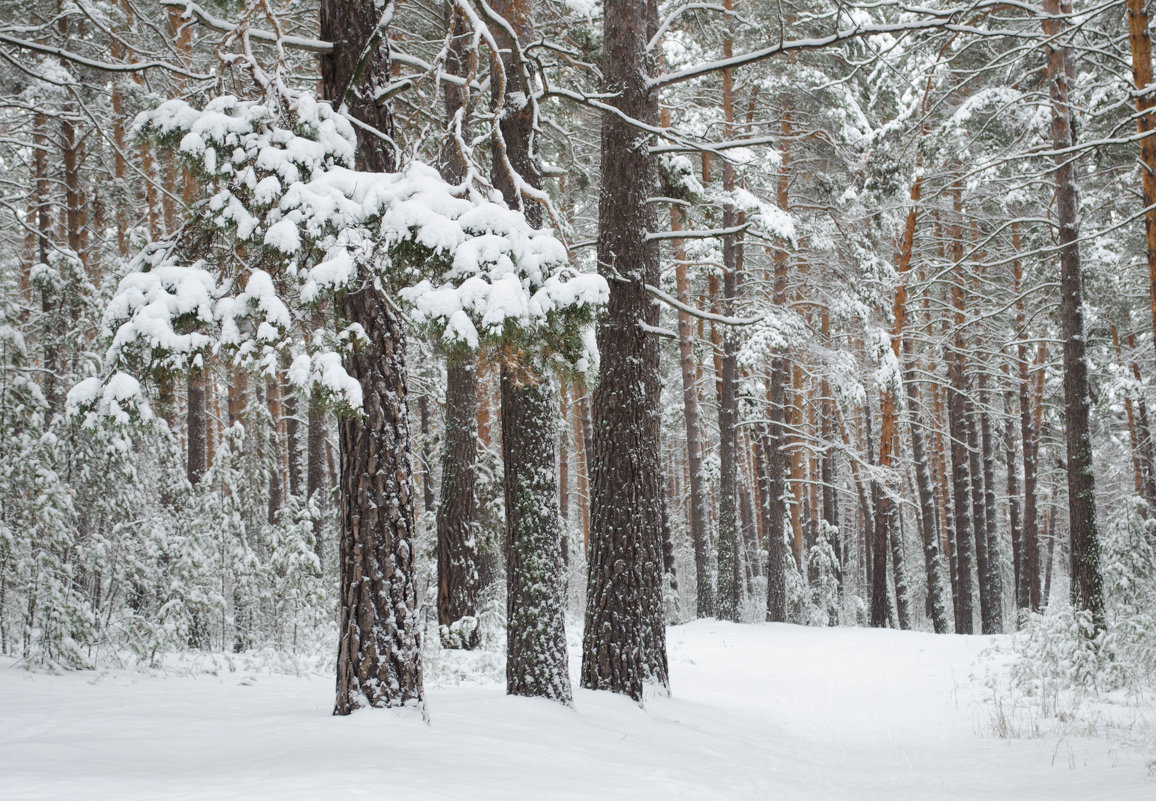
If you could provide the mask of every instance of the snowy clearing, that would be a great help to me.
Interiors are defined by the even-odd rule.
[[[362,711],[347,719],[331,718],[332,678],[228,673],[220,675],[148,675],[125,672],[32,674],[0,661],[0,799],[318,799],[360,797],[435,799],[1007,799],[1151,800],[1156,796],[1149,755],[1105,740],[1058,737],[1006,741],[995,736],[984,683],[972,680],[995,662],[981,655],[994,638],[945,636],[884,630],[803,628],[787,625],[737,625],[707,620],[668,629],[674,698],[652,697],[643,710],[621,696],[578,690],[573,711],[539,699],[506,698],[500,686],[429,686],[429,726],[414,712]]]

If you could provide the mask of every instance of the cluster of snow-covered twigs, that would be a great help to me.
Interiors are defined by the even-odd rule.
[[[596,366],[591,323],[609,294],[604,278],[571,269],[565,247],[550,231],[531,228],[522,214],[469,185],[451,186],[430,166],[415,161],[392,173],[366,172],[353,168],[356,139],[350,122],[326,104],[304,93],[276,102],[260,102],[219,95],[200,108],[174,99],[138,116],[133,135],[169,147],[205,190],[179,233],[149,246],[134,259],[104,317],[111,338],[110,361],[117,368],[175,371],[199,367],[209,353],[227,357],[237,366],[269,371],[290,362],[289,378],[307,389],[318,388],[344,407],[359,408],[360,389],[341,367],[340,349],[360,333],[354,323],[336,334],[307,323],[311,310],[335,295],[372,281],[390,298],[405,304],[415,322],[431,327],[447,345],[475,348],[489,341],[526,334],[554,344],[552,355],[583,372]],[[96,386],[85,389],[85,399],[104,398]]]

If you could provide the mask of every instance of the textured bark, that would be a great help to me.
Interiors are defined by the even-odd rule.
[[[454,351],[447,356],[447,380],[441,490],[441,497],[436,516],[437,540],[437,611],[443,646],[471,649],[479,644],[477,627],[479,579],[476,534],[478,507],[476,490],[477,448],[477,362],[474,353]]]
[[[655,167],[648,151],[648,135],[609,112],[601,117],[602,190],[599,207],[598,265],[610,281],[609,307],[597,334],[601,358],[601,380],[594,396],[594,451],[592,483],[591,546],[582,670],[583,687],[621,692],[639,701],[646,681],[668,686],[662,591],[662,548],[664,521],[660,451],[660,386],[658,340],[641,326],[658,324],[658,309],[644,285],[659,281],[657,243],[647,240],[647,232],[655,230],[652,206],[648,201],[656,187]],[[603,60],[604,90],[612,95],[608,101],[628,116],[653,126],[658,122],[657,100],[646,83],[653,67],[646,45],[656,23],[656,5],[628,0],[608,0],[604,3]]]
[[[507,694],[547,697],[568,704],[571,699],[565,632],[564,536],[558,508],[558,477],[555,457],[557,400],[549,380],[540,374],[533,355],[509,350],[501,369],[501,418],[505,484],[507,551]],[[511,53],[516,44],[534,39],[533,10],[531,0],[494,0],[491,7],[508,22],[509,32],[498,26],[492,30],[502,50],[505,75],[505,105],[500,122],[501,144],[512,172],[496,164],[492,181],[510,207],[524,206],[527,222],[535,228],[541,226],[541,207],[535,202],[523,203],[517,180],[534,190],[541,189],[541,167],[536,149],[533,107],[521,100],[532,91]],[[499,80],[495,75],[491,82],[497,95]]]
[[[339,301],[343,319],[360,324],[366,338],[347,355],[344,368],[362,386],[362,413],[343,418],[339,424],[342,519],[339,566],[340,612],[335,714],[344,715],[361,706],[421,705],[423,695],[419,622],[417,618],[413,544],[413,481],[408,422],[404,321],[364,273]],[[321,58],[322,94],[358,120],[356,167],[362,170],[384,172],[394,167],[391,147],[367,128],[391,135],[392,122],[388,105],[375,99],[389,79],[388,14],[392,14],[392,3],[383,8],[376,0],[324,0],[321,6],[320,36],[335,45],[331,54]]]
[[[1069,97],[1075,80],[1075,69],[1069,48],[1058,37],[1067,29],[1066,16],[1071,14],[1070,0],[1045,0],[1043,27],[1048,38],[1048,81],[1052,110],[1052,144],[1055,150],[1055,213],[1059,229],[1060,257],[1061,324],[1063,337],[1064,395],[1066,437],[1071,579],[1071,600],[1074,608],[1089,612],[1096,630],[1102,629],[1104,612],[1099,538],[1095,514],[1095,484],[1089,416],[1090,405],[1082,301],[1083,288],[1079,241],[1079,204],[1074,159],[1067,153],[1075,141],[1073,111]]]
[[[505,461],[505,485],[507,549],[507,657],[506,674],[508,694],[548,698],[569,704],[571,699],[565,631],[563,535],[556,498],[557,486],[554,445],[556,396],[547,380],[519,373],[515,367],[503,366],[501,379],[503,456]]]

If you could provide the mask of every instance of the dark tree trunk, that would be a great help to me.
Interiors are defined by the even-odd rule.
[[[324,411],[319,398],[313,397],[309,403],[307,439],[307,465],[306,486],[307,498],[316,505],[318,513],[313,520],[314,549],[320,564],[324,570],[325,558],[325,551],[323,535],[323,511],[328,507],[328,489],[325,485],[325,426]]]
[[[998,531],[994,469],[994,445],[988,408],[990,400],[985,372],[981,369],[978,380],[979,396],[979,437],[981,449],[983,485],[983,508],[985,524],[987,565],[982,577],[989,600],[983,634],[1003,633],[1003,588]]]
[[[417,617],[413,543],[413,483],[406,404],[405,340],[404,321],[386,302],[381,292],[368,283],[365,288],[349,292],[341,303],[345,318],[360,323],[367,339],[346,357],[346,371],[362,385],[363,399],[362,412],[340,420],[341,486],[343,521],[340,545],[341,597],[336,714],[344,715],[359,707],[422,704],[420,622]]]
[[[1017,610],[1026,609],[1028,604],[1026,573],[1024,561],[1024,544],[1018,471],[1019,465],[1015,434],[1015,418],[1012,412],[1013,406],[1010,396],[1005,396],[1005,418],[1003,435],[1005,451],[1006,482],[1008,497],[1009,532],[1013,550],[1013,560],[1015,579],[1015,601]]]
[[[910,428],[912,454],[919,505],[919,523],[927,591],[927,607],[935,633],[946,633],[948,629],[945,594],[943,585],[940,549],[935,525],[936,513],[934,491],[929,470],[923,433],[920,423],[914,416],[921,405],[916,380],[914,359],[910,339],[904,339],[903,346],[905,364],[903,381],[911,415]]]
[[[1022,264],[1018,258],[1014,262],[1017,292],[1017,340],[1018,396],[1022,450],[1023,480],[1022,571],[1017,588],[1017,609],[1036,612],[1040,611],[1040,563],[1037,485],[1038,441],[1031,401],[1031,386],[1026,335],[1026,310],[1020,289],[1022,285]],[[1013,230],[1013,240],[1018,253],[1019,239]],[[1044,370],[1042,363],[1038,369]]]
[[[786,477],[786,460],[784,450],[784,380],[787,369],[785,356],[777,355],[772,358],[770,387],[768,400],[770,421],[767,431],[761,439],[766,472],[763,496],[765,521],[764,527],[768,553],[767,572],[767,598],[766,621],[771,622],[787,622],[786,573],[786,545],[784,541]]]
[[[474,649],[479,643],[477,624],[480,581],[476,540],[478,521],[477,479],[478,403],[477,354],[464,350],[456,350],[447,354],[447,381],[440,503],[437,508],[437,611],[443,647]],[[468,169],[459,140],[469,138],[470,107],[466,88],[447,81],[443,86],[447,133],[442,150],[441,173],[448,182],[458,184],[465,179]],[[450,1],[444,5],[445,22],[450,38],[445,67],[449,74],[462,77],[468,74],[469,41],[465,20],[460,10]],[[421,412],[426,413],[425,398]]]
[[[272,377],[265,380],[265,399],[272,424],[268,432],[269,452],[271,458],[268,487],[267,521],[270,526],[274,525],[284,500],[283,461],[282,457],[283,441],[281,434],[281,425],[283,414],[281,403],[281,383]],[[190,435],[190,453],[192,448]]]
[[[649,136],[612,113],[601,117],[602,187],[599,209],[598,264],[610,282],[609,305],[597,336],[602,359],[600,381],[594,396],[594,453],[592,482],[591,547],[583,653],[582,686],[624,693],[639,701],[646,681],[669,686],[662,596],[663,486],[660,457],[660,384],[658,339],[642,327],[658,324],[658,309],[646,287],[659,281],[658,246],[646,236],[654,227],[655,166],[648,150]],[[653,126],[659,121],[656,98],[647,85],[652,65],[647,43],[656,25],[656,5],[635,0],[607,0],[604,5],[603,60],[604,90],[613,94],[609,101],[627,116]]]
[[[719,454],[720,466],[718,520],[718,614],[720,618],[739,622],[741,618],[743,602],[741,526],[738,505],[738,336],[732,329],[722,332],[721,372],[719,383]],[[723,236],[723,283],[722,312],[730,317],[735,313],[741,284],[742,242],[738,235]],[[724,137],[729,139],[734,135],[733,92],[733,74],[729,68],[722,72],[723,87]],[[732,193],[735,187],[735,169],[731,161],[723,161],[723,193]],[[739,224],[739,216],[732,202],[723,202],[723,228],[731,228]],[[732,37],[729,31],[724,34],[723,51],[724,59],[732,54]]]
[[[198,484],[206,469],[206,415],[205,392],[205,374],[203,369],[195,369],[187,376],[187,477],[189,482],[194,485]]]
[[[408,424],[404,321],[390,305],[380,288],[364,272],[339,301],[344,319],[361,325],[366,338],[346,356],[345,369],[362,386],[362,411],[340,421],[342,527],[340,545],[340,614],[335,713],[342,716],[361,706],[423,705],[420,628],[417,617],[413,543],[413,478]],[[389,105],[377,101],[378,90],[390,80],[388,20],[376,0],[323,0],[320,16],[320,37],[335,44],[333,52],[321,58],[322,94],[365,126],[387,136],[393,134]],[[384,140],[358,125],[356,166],[361,170],[383,172],[393,169],[393,152]]]
[[[962,187],[957,180],[952,189],[957,223],[952,226],[949,234],[954,276],[951,293],[956,331],[953,343],[946,355],[950,384],[948,392],[948,431],[951,442],[951,470],[956,563],[955,630],[958,634],[973,634],[973,595],[972,590],[973,522],[969,508],[967,390],[964,372],[964,346],[961,328],[964,322],[965,303],[962,276],[962,239],[958,221],[962,213],[961,201]]]
[[[1074,608],[1089,612],[1096,631],[1103,629],[1104,613],[1099,539],[1095,514],[1095,484],[1089,416],[1089,394],[1086,353],[1086,340],[1082,304],[1082,280],[1079,241],[1079,205],[1074,158],[1068,151],[1075,143],[1073,111],[1070,96],[1075,79],[1075,69],[1069,48],[1059,38],[1067,27],[1066,19],[1071,13],[1070,0],[1045,0],[1044,10],[1049,16],[1043,20],[1044,33],[1048,36],[1048,81],[1052,104],[1052,144],[1055,150],[1055,212],[1059,228],[1061,311],[1063,342],[1064,388],[1070,540],[1071,600]]]
[[[420,458],[421,466],[420,470],[423,498],[423,511],[428,512],[436,512],[437,505],[433,482],[431,442],[433,436],[429,410],[429,395],[424,393],[419,398],[419,429],[421,436]]]
[[[478,506],[476,491],[477,449],[477,363],[474,353],[454,351],[447,355],[447,381],[441,489],[441,498],[436,517],[437,539],[437,611],[443,646],[470,649],[478,646],[479,636],[477,628],[479,580],[476,536]]]

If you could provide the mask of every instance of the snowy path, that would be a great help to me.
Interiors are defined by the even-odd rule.
[[[674,698],[654,698],[643,711],[622,697],[579,691],[574,711],[536,700],[506,698],[498,687],[429,688],[431,725],[410,714],[365,711],[343,721],[330,717],[332,679],[233,675],[163,678],[126,673],[33,676],[0,661],[0,799],[104,800],[225,799],[612,799],[924,800],[929,799],[1131,801],[1156,799],[1156,780],[1148,774],[1145,755],[1100,740],[999,740],[990,735],[990,713],[977,702],[983,689],[969,681],[975,658],[990,640],[859,629],[808,629],[782,625],[744,626],[705,621],[669,630]]]

